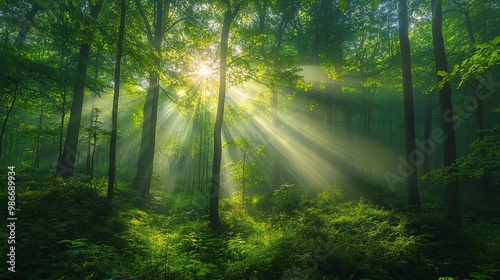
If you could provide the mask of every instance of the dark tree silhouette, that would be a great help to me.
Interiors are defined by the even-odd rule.
[[[81,44],[78,58],[77,71],[73,93],[73,98],[69,121],[67,129],[65,142],[61,156],[59,159],[56,169],[56,175],[60,177],[65,178],[73,175],[76,157],[79,136],[82,116],[82,111],[85,85],[86,81],[87,66],[89,58],[91,46],[90,42],[86,41]],[[95,22],[101,9],[101,2],[90,1],[90,15]]]
[[[416,150],[415,135],[414,107],[413,100],[413,92],[411,66],[410,46],[408,36],[407,0],[399,0],[398,6],[399,28],[399,37],[401,50],[402,66],[402,77],[404,100],[404,112],[405,134],[405,148],[407,165],[407,196],[408,194],[407,203],[411,206],[420,206],[419,192],[418,187],[418,178],[415,155]]]
[[[439,100],[441,115],[443,134],[443,152],[444,166],[447,167],[455,163],[456,157],[456,145],[454,124],[452,102],[451,98],[452,94],[451,86],[447,80],[439,91]],[[442,0],[431,0],[432,18],[432,32],[434,52],[438,83],[443,79],[441,71],[448,72],[447,60],[445,52],[443,35],[442,30]],[[445,184],[445,195],[444,200],[447,211],[447,219],[459,225],[461,220],[460,215],[459,181],[453,180]],[[456,172],[457,170],[452,168],[450,172]]]
[[[117,139],[117,127],[118,109],[118,105],[120,90],[121,59],[123,54],[123,44],[125,29],[126,0],[121,0],[121,10],[119,32],[118,36],[117,51],[115,66],[114,86],[114,90],[112,110],[112,124],[110,144],[109,162],[108,177],[108,186],[107,197],[109,202],[111,202],[113,198],[114,189],[116,176],[116,161]]]

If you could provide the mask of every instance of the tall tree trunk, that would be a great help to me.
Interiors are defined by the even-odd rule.
[[[154,155],[156,131],[157,113],[159,94],[158,74],[151,72],[149,76],[149,86],[143,111],[143,124],[141,142],[139,157],[137,165],[137,172],[134,181],[134,185],[141,195],[141,196],[145,196],[149,194],[153,170]]]
[[[212,175],[212,181],[210,199],[210,224],[213,229],[218,229],[220,225],[219,216],[219,202],[220,180],[221,157],[222,153],[222,141],[221,136],[223,120],[225,97],[226,92],[227,58],[229,33],[231,24],[239,11],[241,5],[237,3],[232,11],[230,3],[228,0],[228,9],[225,13],[221,36],[220,67],[220,77],[219,86],[218,103],[214,133],[214,155]]]
[[[404,111],[405,133],[405,146],[407,170],[407,204],[410,206],[420,207],[420,203],[418,185],[418,178],[415,154],[416,152],[414,117],[414,112],[413,95],[412,82],[411,65],[410,46],[408,36],[407,0],[399,0],[398,10],[399,24],[399,37],[401,49],[402,63],[402,77],[404,100]]]
[[[117,52],[115,66],[114,88],[114,92],[112,110],[112,125],[110,143],[109,163],[108,174],[108,185],[107,196],[108,202],[112,201],[114,193],[115,182],[116,176],[116,161],[117,139],[117,129],[118,105],[120,90],[120,84],[121,62],[122,57],[123,53],[123,45],[125,26],[126,0],[121,0],[121,12],[117,48]]]
[[[69,121],[67,129],[65,142],[62,155],[58,162],[56,169],[56,175],[63,178],[69,177],[73,175],[77,152],[78,141],[81,123],[81,119],[87,68],[91,46],[89,42],[81,43],[77,68],[76,79],[74,87],[73,99]],[[102,5],[98,2],[94,6],[94,1],[90,1],[90,15],[95,21],[97,18]]]
[[[481,86],[479,80],[474,81],[475,86],[474,89],[474,94],[476,105],[476,123],[478,131],[478,139],[483,141],[484,137],[483,108],[483,103],[481,98],[479,98]],[[470,16],[469,11],[466,7],[462,6],[467,4],[462,4],[455,2],[454,0],[455,4],[464,15],[468,34],[471,45],[473,51],[476,51],[476,42],[474,36],[472,25],[472,22]],[[485,174],[479,179],[480,183],[481,189],[485,191],[489,190],[488,176]],[[483,148],[480,153],[484,156],[486,151]]]
[[[90,123],[89,127],[90,127],[88,134],[87,152],[86,155],[86,174],[90,176],[91,170],[91,154],[93,153],[92,148],[93,147],[92,142],[92,132],[95,124],[93,120],[94,120],[95,108],[95,100],[97,93],[93,92],[92,95],[91,107],[90,114]],[[98,79],[99,71],[99,59],[100,55],[98,50],[96,57],[95,66],[94,79],[96,80]]]
[[[451,101],[452,90],[450,85],[447,81],[439,91],[439,99],[444,140],[443,145],[443,150],[444,166],[447,167],[455,163],[456,157],[456,143],[453,116],[452,99]],[[431,0],[432,16],[432,32],[434,52],[436,67],[436,71],[447,71],[447,62],[444,45],[444,41],[442,31],[442,0]],[[459,182],[455,180],[445,185],[445,193],[444,202],[447,209],[447,219],[459,226],[461,222],[460,211]],[[442,81],[442,76],[437,75],[438,82]],[[456,168],[449,171],[453,173],[457,172]]]
[[[148,36],[150,44],[154,49],[153,58],[156,69],[149,72],[149,85],[143,112],[143,125],[140,150],[137,166],[137,171],[133,184],[139,192],[142,197],[149,195],[153,170],[154,156],[156,133],[157,116],[159,97],[159,76],[158,72],[161,66],[161,61],[159,56],[161,49],[164,32],[164,22],[163,17],[165,12],[162,1],[156,1],[156,11],[154,27],[154,35],[148,27]],[[141,15],[149,28],[149,24],[141,8],[140,10]],[[136,4],[140,9],[140,1],[136,0]]]

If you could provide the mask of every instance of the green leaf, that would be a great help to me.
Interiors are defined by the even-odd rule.
[[[477,44],[476,47],[478,50],[483,49],[489,48],[491,46],[488,44],[485,43],[481,44]]]
[[[142,261],[143,257],[141,255],[136,254],[135,253],[134,258],[136,262]]]
[[[495,38],[492,42],[493,45],[496,45],[500,43],[500,36],[499,36]]]
[[[197,272],[196,275],[197,276],[203,276],[207,275],[207,272],[203,270],[201,270]]]
[[[438,70],[440,71],[437,71],[437,75],[443,77],[445,77],[447,74],[447,72],[442,70]]]
[[[370,2],[372,8],[375,8],[379,6],[380,4],[380,0],[372,0],[371,3]]]
[[[340,10],[343,12],[345,12],[346,8],[347,8],[348,4],[347,0],[341,0],[338,5],[339,5]]]

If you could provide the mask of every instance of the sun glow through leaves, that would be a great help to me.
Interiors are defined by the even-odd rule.
[[[227,92],[225,122],[222,135],[223,144],[238,139],[247,139],[251,145],[246,149],[228,147],[223,150],[221,176],[221,181],[224,187],[224,195],[230,195],[231,191],[241,192],[245,184],[245,190],[271,188],[271,172],[277,164],[274,158],[279,157],[281,183],[293,184],[307,188],[320,189],[336,182],[355,178],[364,178],[372,182],[383,184],[385,179],[381,175],[393,161],[384,158],[395,158],[391,151],[382,146],[369,142],[356,135],[348,137],[341,127],[336,127],[334,134],[325,122],[324,107],[320,106],[314,107],[314,115],[307,106],[311,99],[300,93],[290,99],[285,91],[278,98],[281,105],[279,112],[280,125],[276,128],[270,115],[270,93],[260,84],[249,82],[242,85],[229,87]],[[179,103],[162,107],[159,113],[160,140],[156,162],[159,170],[169,170],[168,174],[178,174],[176,178],[160,175],[158,181],[163,185],[181,184],[200,190],[207,190],[210,184],[212,133],[215,111],[217,84],[214,64],[200,60],[192,64],[192,83],[191,88],[178,92]],[[315,67],[305,67],[303,74],[307,81],[313,81],[318,84],[329,79]],[[313,86],[318,99],[327,89]],[[259,147],[267,147],[263,153],[257,153]],[[346,97],[342,102],[350,102]],[[245,161],[245,170],[241,169]],[[182,154],[188,153],[183,159]]]
[[[213,72],[213,70],[204,63],[201,63],[199,66],[198,71],[197,69],[197,74],[202,77],[206,77],[210,76]]]

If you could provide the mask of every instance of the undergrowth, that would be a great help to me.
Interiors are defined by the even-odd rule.
[[[357,199],[345,198],[345,186],[333,186],[318,192],[310,192],[293,185],[284,185],[271,195],[254,196],[242,202],[240,194],[236,193],[221,200],[222,230],[212,231],[208,224],[207,202],[188,193],[172,194],[156,191],[139,208],[135,202],[137,198],[128,186],[119,185],[113,205],[108,204],[102,189],[86,182],[85,178],[77,178],[64,181],[47,176],[32,175],[19,178],[16,271],[16,279],[437,279],[441,276],[458,276],[471,279],[494,279],[500,276],[500,237],[497,206],[489,206],[489,219],[479,215],[479,209],[466,208],[463,230],[458,230],[444,220],[437,204],[424,204],[421,212],[410,211],[396,202],[401,194],[377,194]],[[3,271],[0,277],[11,276]],[[5,241],[6,235],[3,231],[1,238]],[[2,243],[2,251],[8,248]]]

